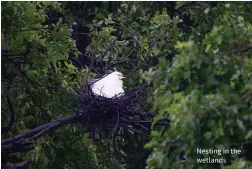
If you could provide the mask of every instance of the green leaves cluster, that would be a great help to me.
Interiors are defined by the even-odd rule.
[[[208,32],[198,41],[199,37],[189,36],[190,41],[178,42],[175,46],[180,53],[174,57],[171,67],[165,60],[161,60],[156,71],[158,78],[153,83],[157,91],[155,102],[155,106],[160,110],[159,118],[168,117],[172,120],[170,129],[161,137],[161,131],[152,133],[152,140],[145,147],[154,149],[148,160],[148,165],[152,168],[165,168],[169,167],[176,168],[211,168],[212,165],[216,168],[224,167],[224,164],[197,164],[196,158],[204,158],[196,153],[196,148],[200,148],[229,149],[234,147],[242,149],[243,155],[240,157],[231,157],[231,155],[224,157],[231,161],[243,161],[242,169],[251,166],[251,162],[245,160],[250,158],[244,145],[243,142],[251,140],[251,127],[252,122],[251,105],[251,96],[246,97],[243,101],[241,98],[246,92],[251,91],[251,86],[252,82],[251,75],[251,51],[240,53],[232,50],[238,49],[251,44],[251,23],[249,19],[240,19],[244,13],[232,13],[232,15],[236,14],[237,22],[228,23],[232,25],[227,26],[222,22],[230,13],[230,8],[220,8],[225,5],[223,2],[214,9],[223,11],[217,18],[223,18],[223,20],[217,21],[210,28],[208,24]],[[178,163],[178,156],[183,151],[188,155],[188,161],[183,163]],[[202,25],[194,27],[194,31],[202,33],[201,31]],[[160,84],[165,85],[166,91],[161,88]],[[238,165],[234,162],[227,168]],[[215,158],[219,156],[211,156]]]
[[[33,128],[63,116],[71,115],[76,110],[77,105],[69,100],[69,95],[67,91],[75,90],[81,84],[82,74],[68,60],[69,52],[78,52],[75,46],[75,43],[71,36],[72,31],[67,23],[60,16],[64,14],[64,10],[60,4],[56,2],[2,2],[2,43],[6,43],[7,48],[2,55],[2,98],[3,102],[2,107],[2,125],[6,125],[9,117],[6,96],[8,94],[13,104],[15,116],[15,122],[10,133],[2,135],[2,139],[13,135],[23,133],[29,129]],[[49,136],[43,138],[36,143],[35,150],[28,153],[18,153],[14,155],[4,157],[3,162],[19,162],[14,158],[19,158],[25,160],[30,159],[41,168],[47,168],[56,164],[59,155],[56,149],[64,149],[63,140],[57,141],[60,143],[55,143],[55,133]],[[55,13],[56,20],[52,21],[50,14]],[[68,132],[67,128],[63,128],[62,131]],[[37,168],[34,164],[32,168]],[[65,165],[67,163],[61,162]]]

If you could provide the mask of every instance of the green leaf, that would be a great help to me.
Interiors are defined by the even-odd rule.
[[[245,137],[245,139],[250,139],[252,136],[252,130],[250,130]]]
[[[204,11],[205,14],[208,14],[209,12],[209,8],[206,8]]]
[[[230,4],[225,4],[225,7],[228,8],[230,7]]]
[[[238,126],[242,131],[246,131],[246,129],[242,121],[238,119],[236,121]]]

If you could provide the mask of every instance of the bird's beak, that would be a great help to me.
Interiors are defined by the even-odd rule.
[[[121,79],[125,79],[126,77],[122,75],[120,75]]]

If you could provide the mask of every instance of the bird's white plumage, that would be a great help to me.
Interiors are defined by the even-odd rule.
[[[104,97],[111,98],[117,95],[120,95],[124,93],[123,87],[123,83],[122,79],[124,78],[122,74],[119,72],[116,71],[108,75],[94,83],[91,87],[92,92],[98,95],[100,95]]]

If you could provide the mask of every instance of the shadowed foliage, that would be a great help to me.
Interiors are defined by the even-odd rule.
[[[63,169],[81,168],[98,169],[132,169],[203,168],[246,169],[252,167],[252,110],[252,73],[252,38],[252,2],[104,2],[1,2],[1,48],[2,74],[1,78],[2,116],[2,168],[26,167],[40,169],[48,168]],[[97,79],[116,69],[128,77],[124,82],[126,97],[109,99],[90,94],[86,82],[91,79]],[[207,149],[240,149],[242,153],[238,155],[197,154],[196,148]],[[227,163],[200,163],[196,160],[206,158],[216,159],[225,158]],[[148,90],[142,90],[142,84],[148,85]]]

